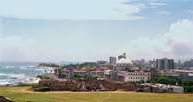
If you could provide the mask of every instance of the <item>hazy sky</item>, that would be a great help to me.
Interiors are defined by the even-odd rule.
[[[126,51],[128,59],[137,59],[144,58],[149,59],[166,57],[178,59],[193,58],[193,0],[0,0],[0,61],[68,61],[90,61],[106,59],[110,56],[116,56]]]

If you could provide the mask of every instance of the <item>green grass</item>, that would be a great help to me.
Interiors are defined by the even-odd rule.
[[[24,102],[28,101],[33,102],[193,102],[193,94],[164,94],[148,93],[144,93],[126,92],[97,92],[93,93],[77,92],[44,92],[46,93],[37,92],[25,91],[30,88],[28,87],[0,87],[0,95],[2,95],[8,97],[17,102]]]

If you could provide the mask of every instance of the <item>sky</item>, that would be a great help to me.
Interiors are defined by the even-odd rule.
[[[80,62],[85,61],[108,60],[108,56],[117,56],[125,52],[130,60],[141,59],[148,59],[161,58],[188,59],[193,58],[193,0],[0,0],[0,62],[31,62],[29,61],[38,62],[56,62],[67,61]]]

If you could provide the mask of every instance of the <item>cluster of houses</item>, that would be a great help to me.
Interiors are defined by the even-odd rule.
[[[170,93],[183,93],[184,92],[184,88],[180,86],[171,85],[159,84],[145,83],[144,84],[140,84],[137,90],[137,91],[142,92],[150,92],[163,93],[167,93],[165,92]]]
[[[189,80],[193,81],[193,70],[187,69],[173,69],[171,70],[161,70],[157,71],[156,75],[157,74],[163,76],[168,76],[177,77],[183,79]]]
[[[55,73],[59,78],[68,80],[72,80],[80,78],[92,78],[108,80],[118,81],[125,82],[137,82],[141,81],[145,82],[151,79],[151,74],[150,72],[140,71],[129,71],[131,72],[125,71],[115,71],[108,69],[103,69],[87,70],[78,70],[74,69],[76,70],[63,69],[62,71],[55,70]]]
[[[50,76],[52,76],[48,79],[44,79],[39,81],[39,86],[46,86],[52,89],[49,90],[77,90],[81,91],[86,90],[101,90],[99,91],[110,90],[120,89],[129,90],[133,90],[137,91],[137,89],[142,90],[140,91],[159,92],[163,92],[160,90],[168,90],[165,92],[181,92],[184,90],[178,89],[181,91],[175,91],[180,87],[176,86],[166,86],[162,85],[162,86],[158,85],[146,84],[142,85],[130,84],[124,84],[127,83],[145,83],[152,78],[153,74],[158,74],[151,71],[153,70],[149,69],[144,69],[137,66],[130,60],[126,58],[126,54],[125,53],[117,57],[110,57],[108,62],[106,61],[101,61],[89,63],[79,64],[77,65],[65,66],[61,68],[57,66],[54,70]],[[156,91],[153,90],[158,90]]]
[[[110,56],[110,60],[108,64],[104,64],[106,63],[103,61],[98,61],[101,63],[97,63],[98,66],[94,68],[69,68],[55,69],[55,70],[54,74],[60,78],[62,79],[71,80],[78,78],[93,77],[99,79],[109,80],[125,82],[136,82],[141,81],[145,82],[151,79],[151,71],[141,70],[135,66],[134,66],[130,60],[126,59],[126,56],[123,54],[120,58],[120,55],[118,60],[117,62],[115,58],[113,62],[112,56],[111,58]]]

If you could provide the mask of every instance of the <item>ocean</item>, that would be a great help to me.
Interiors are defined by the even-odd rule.
[[[39,75],[40,75],[44,73],[45,71],[46,70],[42,68],[38,68],[37,65],[38,64],[26,63],[1,63],[0,66],[0,86],[5,85],[18,85],[20,83],[29,83],[30,81],[34,81],[34,80],[38,74]]]

